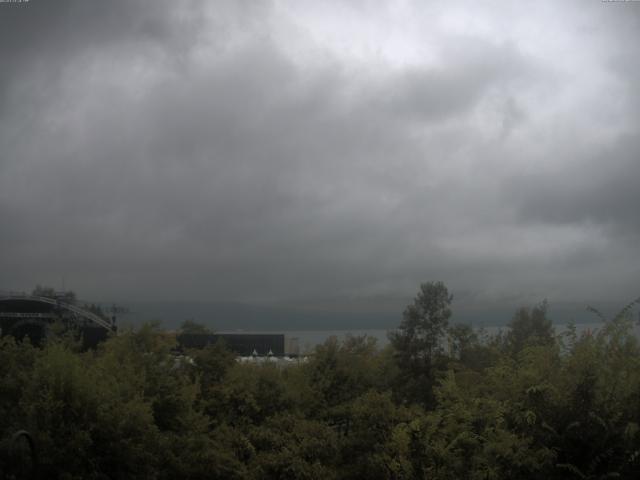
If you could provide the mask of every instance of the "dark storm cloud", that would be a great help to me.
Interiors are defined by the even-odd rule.
[[[640,234],[640,219],[637,206],[640,205],[640,143],[637,137],[621,136],[612,145],[608,145],[596,152],[592,152],[580,161],[569,162],[554,175],[530,175],[515,179],[510,192],[511,199],[516,198],[521,207],[521,220],[527,222],[531,220],[564,224],[595,223],[611,229],[616,236],[632,235],[635,242]]]
[[[58,81],[58,76],[69,60],[78,54],[109,47],[128,48],[139,43],[170,45],[174,48],[187,48],[192,39],[191,34],[198,25],[197,3],[193,3],[188,10],[178,10],[176,2],[139,0],[135,1],[119,0],[109,2],[74,0],[58,2],[34,0],[27,5],[2,5],[0,13],[0,56],[3,66],[0,72],[0,85],[6,101],[12,92],[11,87],[15,82],[23,80],[22,76],[35,74],[51,82]],[[187,15],[177,15],[185,11]]]
[[[415,55],[398,64],[376,57],[370,62],[321,40],[335,36],[333,24],[323,24],[327,34],[313,37],[314,20],[289,12],[287,3],[116,2],[31,2],[14,10],[0,4],[0,51],[5,67],[0,74],[0,205],[3,270],[0,288],[28,288],[36,282],[55,283],[62,277],[86,296],[155,298],[248,299],[307,298],[412,293],[418,281],[439,278],[476,295],[573,295],[589,283],[575,280],[593,268],[608,278],[620,273],[620,283],[636,278],[637,270],[619,265],[634,247],[597,225],[620,227],[616,231],[632,232],[638,226],[630,205],[637,202],[637,143],[631,133],[637,128],[637,116],[626,106],[636,93],[629,45],[622,61],[593,43],[594,57],[546,57],[536,50],[544,39],[526,42],[515,26],[510,38],[497,30],[454,31],[463,20],[430,10],[426,24],[439,15],[450,23],[420,43],[431,53],[432,62]],[[593,82],[574,78],[574,67],[593,66],[594,82],[614,79],[625,87],[600,99],[590,89]],[[618,124],[580,147],[572,135],[587,136],[609,119],[593,116],[597,112],[616,117]],[[598,27],[596,40],[608,39],[617,17],[606,17],[605,27],[597,23],[597,10],[579,20]],[[385,25],[385,12],[363,2],[356,13]],[[495,11],[490,16],[507,15],[518,26],[518,13]],[[629,26],[621,33],[627,41],[636,35]],[[22,43],[10,45],[28,31]],[[596,255],[608,248],[606,260]],[[561,49],[554,44],[545,54]]]

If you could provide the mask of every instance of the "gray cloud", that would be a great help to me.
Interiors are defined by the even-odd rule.
[[[546,7],[528,14],[492,7],[475,11],[474,2],[424,12],[415,5],[406,43],[394,48],[393,12],[363,2],[355,10],[362,23],[343,33],[338,17],[335,24],[322,19],[332,10],[304,14],[287,4],[240,2],[38,2],[34,0],[18,8],[0,4],[0,54],[6,66],[0,75],[0,202],[2,261],[0,288],[28,288],[36,282],[57,283],[62,276],[84,296],[126,298],[271,300],[381,295],[411,295],[420,280],[443,278],[455,289],[477,298],[546,296],[551,298],[626,297],[634,295],[640,270],[636,263],[638,223],[633,207],[638,203],[637,94],[636,30],[626,11],[579,4],[553,5],[560,18],[576,13],[576,27],[561,29]],[[367,25],[389,24],[390,41],[368,33]],[[342,34],[356,47],[362,36],[365,54],[343,50]],[[598,275],[609,282],[605,294],[593,279]],[[539,38],[535,30],[545,24],[549,38]],[[409,56],[407,44],[421,47]]]
[[[613,233],[618,236],[628,234],[633,235],[635,241],[640,233],[640,220],[637,213],[637,207],[640,203],[640,144],[637,138],[624,135],[618,138],[614,145],[607,145],[578,161],[566,162],[562,169],[555,175],[531,175],[515,179],[510,195],[521,205],[521,219],[526,222],[532,220],[562,224],[581,223],[592,223],[611,228]]]
[[[445,68],[436,69],[432,68],[412,69],[392,80],[380,94],[383,98],[382,102],[388,109],[390,113],[406,113],[413,121],[437,121],[464,114],[476,105],[491,88],[499,90],[506,88],[516,79],[526,73],[534,73],[521,54],[510,45],[494,45],[486,43],[480,38],[469,38],[459,39],[446,39],[442,54],[447,59]]]

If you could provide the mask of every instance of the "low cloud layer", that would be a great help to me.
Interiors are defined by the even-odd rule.
[[[48,2],[34,0],[23,4],[0,4],[0,245],[2,249],[0,290],[30,289],[35,283],[65,284],[88,298],[113,299],[289,300],[412,295],[421,280],[441,279],[462,296],[487,299],[628,300],[639,294],[640,142],[640,3],[540,2],[514,7],[498,2],[393,2],[382,8],[377,2],[310,2],[72,1]]]

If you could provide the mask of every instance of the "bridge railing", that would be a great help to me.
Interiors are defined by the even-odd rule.
[[[75,313],[80,316],[97,324],[111,332],[115,332],[115,326],[103,318],[93,313],[60,300],[47,297],[35,296],[23,293],[13,292],[0,294],[0,300],[9,300],[13,299],[18,300],[27,300],[40,302],[56,306]]]

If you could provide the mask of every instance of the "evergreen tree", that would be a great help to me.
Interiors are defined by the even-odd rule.
[[[400,379],[409,400],[415,400],[430,406],[433,402],[432,389],[445,335],[452,312],[450,307],[453,297],[443,282],[428,282],[422,284],[419,291],[412,304],[407,307],[403,314],[403,319],[397,331],[390,334],[390,340],[396,352],[396,359],[403,374]]]

